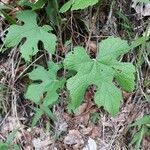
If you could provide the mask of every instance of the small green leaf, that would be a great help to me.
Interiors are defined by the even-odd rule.
[[[47,1],[48,0],[38,0],[34,3],[30,2],[27,0],[20,0],[18,3],[18,5],[23,6],[28,6],[32,8],[32,10],[36,10],[42,8],[45,4]]]
[[[96,2],[97,4],[99,0],[85,0],[87,1],[83,0],[75,0],[73,5],[71,9],[72,10],[84,9],[90,6],[92,6],[96,4]]]
[[[132,42],[130,48],[132,49],[141,45],[142,45],[148,41],[150,37],[146,36],[141,36],[143,37],[139,37],[133,41]]]
[[[150,124],[150,116],[148,115],[145,116],[137,120],[136,121],[136,122],[130,125],[130,127],[135,126],[139,126],[143,125]]]
[[[136,0],[136,2],[141,2],[142,3],[149,4],[150,2],[150,0]]]
[[[54,121],[57,121],[57,117],[53,114],[49,108],[45,106],[42,106],[42,108],[46,115]]]
[[[64,61],[64,66],[68,69],[77,71],[77,74],[67,80],[67,87],[70,91],[71,101],[69,105],[69,109],[75,110],[81,103],[84,98],[84,95],[86,90],[88,86],[93,84],[97,86],[97,91],[94,98],[95,102],[99,107],[102,106],[113,116],[114,116],[118,113],[120,106],[120,102],[122,98],[121,90],[117,88],[113,82],[113,79],[116,79],[121,87],[126,90],[131,92],[134,88],[134,79],[135,67],[130,63],[125,63],[116,61],[118,57],[123,54],[128,52],[130,48],[126,41],[122,40],[118,38],[111,37],[107,39],[99,43],[99,52],[96,58],[92,60],[86,53],[85,49],[81,47],[76,47],[73,52],[70,52],[66,57]]]
[[[90,120],[94,123],[98,123],[98,122],[100,119],[100,113],[95,112],[90,115]]]
[[[60,21],[62,21],[60,17],[60,15],[58,11],[58,6],[61,1],[52,0],[48,0],[48,3],[46,7],[45,8],[46,13],[49,20],[47,21],[50,21],[52,26],[54,26],[55,29],[55,26],[59,26],[57,25],[63,23]]]
[[[132,141],[130,143],[131,145],[135,144],[136,150],[140,150],[141,142],[146,133],[147,131],[148,133],[148,131],[147,127],[143,126],[142,127],[138,132],[137,131],[133,137]]]
[[[12,144],[10,143],[14,141],[12,140],[14,140],[16,135],[18,131],[18,129],[17,129],[13,131],[8,135],[6,142],[10,144]]]
[[[41,117],[44,113],[42,109],[40,109],[36,108],[36,111],[34,117],[32,121],[31,127],[33,128],[37,123]]]
[[[8,33],[6,36],[6,44],[5,42],[6,47],[12,47],[18,45],[23,38],[26,38],[26,40],[22,46],[21,45],[20,51],[22,55],[22,56],[26,61],[30,61],[31,57],[37,53],[38,51],[38,47],[37,45],[39,41],[42,41],[46,50],[50,53],[54,53],[56,44],[56,37],[54,34],[50,33],[46,30],[45,31],[45,26],[44,28],[37,25],[36,18],[37,17],[35,12],[27,10],[27,11],[18,12],[17,17],[20,21],[24,22],[24,25],[11,25],[9,29],[8,28]]]
[[[59,12],[63,13],[67,11],[71,8],[71,10],[75,10],[84,9],[90,6],[92,6],[96,4],[96,2],[97,4],[99,0],[70,0],[62,6]]]
[[[69,10],[74,2],[74,0],[70,0],[64,4],[59,11],[61,13],[63,13]]]
[[[29,99],[38,104],[41,102],[39,101],[43,99],[43,105],[46,106],[52,105],[56,102],[58,98],[57,89],[61,88],[63,85],[64,81],[62,80],[58,80],[57,77],[57,72],[59,68],[58,65],[55,64],[51,62],[50,61],[48,70],[46,70],[41,66],[39,66],[30,73],[29,74],[29,78],[34,81],[39,81],[42,83],[33,83],[30,85],[29,86],[25,95],[26,98]]]
[[[8,150],[9,149],[9,145],[6,143],[1,143],[0,141],[0,150]]]
[[[144,117],[139,119],[134,123],[130,125],[130,127],[137,126],[138,126],[139,130],[140,131],[136,132],[132,139],[133,140],[129,143],[132,145],[135,144],[137,150],[141,150],[140,149],[141,142],[144,136],[148,135],[149,137],[149,133],[150,133],[148,128],[149,127],[145,126],[149,124],[150,126],[150,116],[148,115],[144,116]]]
[[[21,150],[20,146],[16,144],[14,144],[13,149],[16,150]]]
[[[37,2],[32,5],[32,10],[35,10],[40,9],[44,6],[47,1],[48,0],[38,0]]]
[[[2,3],[0,3],[0,10],[5,9],[9,9],[11,8],[7,6]]]
[[[27,6],[32,7],[32,3],[31,3],[27,0],[19,0],[17,3],[18,5],[23,6]]]

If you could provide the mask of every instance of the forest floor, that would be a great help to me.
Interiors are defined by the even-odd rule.
[[[136,141],[133,145],[131,142],[136,133],[140,130],[136,127],[130,127],[130,125],[138,119],[150,114],[150,63],[149,59],[150,49],[150,42],[148,41],[143,45],[132,50],[128,53],[122,56],[122,61],[131,62],[136,66],[136,86],[134,91],[130,93],[122,91],[123,97],[120,110],[116,117],[111,117],[102,107],[98,109],[93,100],[95,92],[93,87],[90,87],[86,92],[84,98],[84,102],[80,105],[77,113],[69,113],[67,110],[67,104],[69,99],[68,92],[65,87],[59,94],[60,102],[52,107],[51,110],[56,117],[58,121],[53,121],[43,114],[34,127],[31,127],[34,114],[33,107],[37,107],[32,101],[25,99],[24,95],[28,86],[31,82],[27,75],[37,64],[39,65],[46,66],[47,61],[50,57],[43,50],[34,56],[32,62],[26,63],[21,57],[18,46],[11,48],[4,48],[4,41],[6,32],[15,16],[18,11],[30,9],[29,7],[16,5],[16,1],[2,0],[0,3],[15,9],[4,10],[0,8],[0,12],[4,11],[8,16],[6,17],[2,12],[0,19],[0,35],[1,39],[0,44],[1,50],[3,48],[7,50],[0,54],[0,144],[0,150],[4,150],[7,146],[4,146],[8,144],[9,149],[36,150],[132,150],[136,149],[136,143],[141,137],[140,144],[141,150],[150,150],[150,137],[142,134],[138,136]],[[55,55],[51,56],[55,62],[61,62],[72,47],[79,45],[88,48],[88,53],[92,59],[96,57],[98,42],[110,36],[120,37],[130,42],[143,35],[150,32],[150,5],[146,4],[144,5],[137,3],[135,4],[129,0],[118,0],[114,1],[108,0],[102,0],[101,5],[94,5],[83,10],[73,11],[74,12],[68,11],[67,13],[58,15],[59,19],[56,18],[52,13],[49,17],[46,10],[47,4],[39,10],[36,10],[38,16],[39,24],[46,24],[49,22],[47,18],[53,19],[53,23],[54,33],[57,35],[58,41]],[[60,70],[57,76],[63,76],[64,70]],[[11,142],[5,142],[9,139]],[[58,23],[60,18],[61,24]]]

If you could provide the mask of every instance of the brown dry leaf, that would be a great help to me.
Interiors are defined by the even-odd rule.
[[[90,41],[89,46],[90,51],[91,51],[96,54],[97,52],[97,47],[96,42],[92,41]]]
[[[88,103],[82,103],[84,104],[80,105],[76,112],[78,112],[74,115],[76,115],[73,119],[74,124],[80,125],[79,124],[87,125],[89,121],[90,117],[90,113],[91,113],[93,109],[92,106],[95,105],[91,102],[86,102]]]
[[[25,146],[25,150],[32,150],[32,147],[30,146],[26,147]]]
[[[77,116],[80,115],[86,111],[88,104],[87,103],[83,103],[83,104],[79,106],[78,110],[77,110],[75,115]]]
[[[127,122],[128,118],[129,120],[129,115],[131,111],[133,106],[131,105],[133,104],[126,104],[121,110],[117,118],[112,119],[112,121],[117,122],[115,123],[120,123],[125,124],[123,123]]]
[[[124,91],[122,91],[123,97],[123,99],[128,99],[131,95],[131,93],[128,93]]]
[[[90,135],[93,129],[93,128],[94,127],[90,126],[86,128],[84,127],[83,126],[82,133],[85,135]]]
[[[91,102],[87,101],[89,102],[83,103],[82,106],[81,104],[77,110],[75,115],[78,116],[83,115],[81,114],[89,113],[91,110],[92,106],[94,106],[93,102],[89,101]]]
[[[90,112],[89,112],[87,113],[86,113],[77,117],[74,118],[74,123],[78,125],[82,124],[86,126],[88,124],[90,117]]]
[[[150,136],[148,136],[144,138],[143,141],[142,145],[143,149],[144,150],[148,150],[150,147]]]
[[[80,148],[84,143],[83,139],[80,132],[77,130],[70,130],[68,134],[65,138],[64,140],[64,144],[69,145],[75,145],[72,147],[76,148]]]
[[[95,89],[91,89],[87,91],[86,91],[85,95],[85,99],[87,102],[91,102],[91,101],[94,97],[94,91],[93,90]]]
[[[99,138],[97,137],[101,138],[102,134],[102,125],[96,126],[97,125],[92,125],[92,131],[90,137],[94,139],[95,138]]]
[[[50,134],[49,132],[45,132],[43,128],[34,127],[33,129],[29,128],[25,130],[25,128],[22,132],[22,138],[21,140],[25,142],[23,142],[24,146],[24,149],[31,150],[33,149],[38,150],[42,149],[45,150],[49,150],[50,145],[53,143],[52,138],[51,140]]]
[[[24,140],[24,146],[26,150],[30,150],[32,146],[31,147],[32,143],[32,136],[31,131],[29,131],[30,128],[26,130],[25,129],[21,132],[23,133],[22,140]]]
[[[48,138],[42,141],[43,140],[39,138],[35,138],[32,140],[33,146],[35,149],[36,150],[41,150],[39,149],[48,150],[49,149],[49,145],[51,145],[53,143],[50,138]]]

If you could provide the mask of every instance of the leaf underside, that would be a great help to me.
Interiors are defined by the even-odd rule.
[[[113,83],[114,78],[116,80],[121,87],[125,90],[131,92],[134,88],[134,81],[135,77],[134,76],[135,70],[134,66],[130,63],[120,62],[117,61],[117,58],[121,55],[128,52],[130,48],[126,41],[119,38],[109,37],[111,38],[106,39],[99,43],[99,52],[96,59],[90,59],[85,50],[83,47],[76,47],[73,52],[70,52],[66,57],[64,61],[64,66],[68,69],[77,71],[76,75],[68,79],[67,84],[67,88],[69,89],[71,98],[70,109],[75,110],[81,103],[84,98],[84,95],[86,90],[88,86],[93,84],[97,86],[97,91],[94,98],[95,102],[99,107],[102,106],[113,116],[114,116],[118,113],[120,105],[120,102],[122,98],[121,90]]]

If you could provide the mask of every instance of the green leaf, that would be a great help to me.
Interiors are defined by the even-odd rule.
[[[99,106],[104,106],[104,109],[108,111],[112,116],[114,116],[118,113],[120,105],[120,101],[122,98],[121,92],[114,84],[106,82],[104,82],[100,85],[102,86],[99,86],[97,93],[96,91],[95,99],[95,103]]]
[[[23,6],[28,6],[32,8],[32,10],[35,10],[40,9],[44,6],[47,1],[48,0],[38,0],[34,3],[30,2],[27,0],[20,0],[18,3],[18,5]]]
[[[90,119],[94,124],[98,123],[98,122],[100,119],[100,114],[97,112],[95,112],[90,115]]]
[[[41,107],[47,116],[53,120],[53,121],[57,121],[57,118],[51,111],[47,106],[41,106]]]
[[[38,0],[34,5],[33,3],[32,10],[36,10],[42,8],[45,4],[47,1],[48,0]]]
[[[149,4],[150,2],[150,0],[136,0],[136,2],[141,2],[142,3]]]
[[[134,85],[135,75],[133,74],[135,71],[135,67],[130,63],[116,63],[112,65],[112,69],[113,67],[115,71],[115,77],[118,82],[123,89],[127,91],[129,91],[129,92],[134,90]]]
[[[0,3],[0,10],[5,9],[10,9],[10,8],[2,3]]]
[[[16,24],[16,20],[11,16],[7,15],[9,14],[4,11],[5,10],[0,10],[0,11],[4,17],[8,22],[12,24]]]
[[[47,5],[45,9],[47,15],[49,20],[50,20],[52,26],[54,26],[54,27],[58,25],[59,23],[60,25],[61,20],[59,14],[58,15],[58,10],[56,1],[51,1],[49,0]]]
[[[40,108],[31,107],[33,108],[31,108],[34,112],[35,110],[35,112],[32,122],[31,126],[34,127],[40,119],[43,114],[47,115],[49,118],[56,122],[57,120],[57,116],[56,118],[55,114],[52,113],[48,106],[40,105],[39,104]]]
[[[131,142],[130,143],[131,145],[135,144],[136,150],[140,150],[140,148],[141,142],[143,138],[146,134],[148,132],[148,128],[144,126],[142,126],[142,127],[138,132],[137,131],[133,137]]]
[[[14,150],[21,150],[20,146],[16,144],[14,144],[13,147]]]
[[[139,46],[144,44],[148,41],[150,37],[146,36],[141,36],[143,37],[139,37],[133,41],[132,42],[130,48],[131,46],[131,50],[132,49]]]
[[[6,142],[9,144],[11,144],[15,138],[16,135],[18,131],[18,129],[17,129],[13,131],[8,135]]]
[[[67,83],[67,87],[70,91],[71,101],[69,105],[69,109],[75,110],[81,103],[84,98],[84,95],[86,90],[88,86],[93,84],[97,86],[97,91],[94,98],[96,103],[99,107],[102,106],[113,116],[114,116],[118,113],[120,105],[120,100],[122,99],[121,90],[117,88],[113,82],[114,78],[116,79],[122,88],[128,91],[132,91],[134,88],[134,78],[135,69],[133,65],[129,63],[122,63],[117,61],[117,58],[121,55],[128,52],[130,48],[126,41],[122,40],[118,38],[111,37],[99,43],[99,52],[96,59],[90,59],[90,58],[86,53],[85,49],[81,47],[76,47],[73,52],[70,52],[66,57],[64,61],[64,66],[68,69],[77,71],[76,75],[68,79]]]
[[[0,150],[8,150],[9,149],[9,145],[6,143],[1,143],[0,141]]]
[[[135,126],[139,126],[143,125],[150,124],[150,116],[148,115],[145,116],[139,119],[134,123],[130,125],[130,127]]]
[[[18,5],[23,6],[27,6],[32,7],[32,3],[27,0],[19,0],[17,3]]]
[[[83,0],[70,0],[62,6],[60,10],[61,13],[63,13],[67,11],[71,8],[71,10],[75,10],[84,9],[90,6],[92,6],[96,4],[96,2],[97,4],[99,0],[85,0],[87,1]]]
[[[58,80],[57,77],[57,72],[59,68],[57,65],[52,62],[50,62],[49,65],[49,70],[45,70],[42,66],[39,66],[30,73],[29,74],[29,78],[34,81],[39,81],[42,83],[33,83],[30,85],[29,86],[25,95],[26,98],[29,99],[38,104],[42,98],[43,100],[43,105],[46,106],[52,105],[56,102],[58,98],[57,89],[62,87],[64,82],[63,80]]]
[[[129,46],[127,42],[128,41],[122,40],[119,38],[110,37],[108,38],[107,39],[100,42],[99,45],[99,52],[97,58],[101,60],[101,62],[102,62],[109,64],[113,64],[111,63],[116,62],[116,60],[119,56],[128,52],[129,50]]]
[[[42,109],[40,109],[36,108],[36,111],[34,117],[32,121],[31,127],[33,128],[37,123],[41,117],[44,113]]]
[[[56,37],[54,34],[50,33],[43,27],[38,26],[36,20],[36,13],[32,11],[26,10],[28,11],[23,11],[18,13],[17,16],[18,19],[25,23],[21,26],[22,25],[11,25],[9,29],[8,28],[8,33],[5,40],[6,40],[6,44],[5,42],[6,47],[12,47],[18,45],[23,38],[26,38],[26,40],[22,46],[20,47],[20,51],[22,55],[22,56],[25,60],[30,61],[31,56],[35,55],[38,51],[38,47],[37,45],[39,41],[42,41],[46,50],[50,53],[54,53],[56,44]]]
[[[61,13],[63,13],[69,10],[74,2],[74,0],[70,0],[64,4],[59,11]]]
[[[85,0],[87,1],[83,0],[75,0],[73,5],[71,9],[72,10],[84,9],[90,6],[92,6],[96,4],[96,2],[97,4],[99,0]]]

